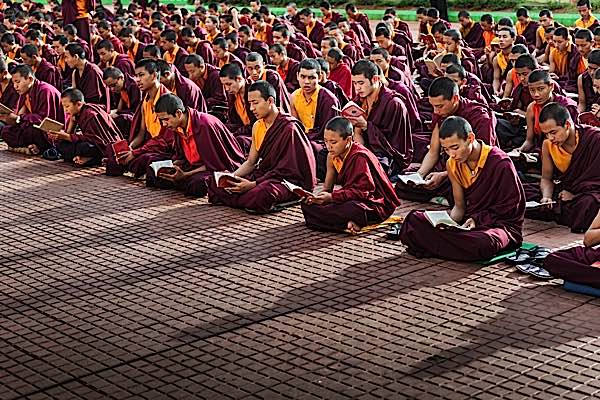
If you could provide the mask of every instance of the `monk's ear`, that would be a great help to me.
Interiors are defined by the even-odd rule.
[[[471,144],[476,140],[475,135],[473,132],[469,132],[467,136],[467,139],[470,144]]]

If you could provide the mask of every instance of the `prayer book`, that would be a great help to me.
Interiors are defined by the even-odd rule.
[[[118,156],[121,153],[130,151],[130,147],[128,141],[126,140],[119,140],[119,141],[112,143],[112,146],[115,157],[118,163],[121,164],[121,161],[119,161]]]
[[[45,132],[57,132],[61,131],[64,127],[64,124],[60,122],[54,120],[50,118],[46,117],[39,125],[34,125],[34,127],[41,130]]]
[[[172,160],[165,160],[161,161],[156,161],[151,163],[150,166],[153,169],[155,176],[159,176],[158,175],[159,170],[163,169],[167,169],[168,170],[162,172],[165,172],[170,173],[175,172],[174,165]]]
[[[13,109],[10,108],[1,103],[0,104],[0,114],[5,115],[6,115],[10,114],[14,112]]]
[[[316,197],[315,196],[312,192],[307,191],[301,187],[294,184],[286,180],[283,180],[282,183],[286,188],[295,194],[302,198],[312,197]]]
[[[536,201],[527,201],[526,204],[526,208],[529,209],[538,208],[544,206],[548,204],[554,204],[558,202],[554,201],[553,201],[549,203],[543,204]]]
[[[217,184],[217,187],[222,188],[226,188],[231,187],[236,183],[240,181],[239,177],[235,176],[233,173],[225,172],[214,172],[214,178]]]
[[[528,163],[536,163],[538,160],[537,156],[531,153],[524,153],[517,149],[513,149],[513,150],[506,154],[510,157],[513,158],[522,158]]]
[[[435,227],[442,225],[451,227],[463,230],[470,230],[470,228],[465,227],[459,224],[451,218],[448,211],[425,211],[424,214],[430,223]]]
[[[341,115],[346,118],[357,118],[363,116],[361,117],[367,118],[366,112],[356,103],[352,101],[349,101],[341,110]]]
[[[407,184],[412,181],[415,185],[424,185],[428,182],[418,173],[416,172],[411,174],[405,175],[399,175],[398,177],[403,183]]]

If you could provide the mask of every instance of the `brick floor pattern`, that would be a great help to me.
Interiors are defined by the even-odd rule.
[[[372,399],[449,399],[598,398],[600,390],[600,300],[563,291],[557,282],[535,282],[504,264],[483,266],[430,259],[419,260],[407,254],[401,243],[386,240],[384,232],[377,231],[355,237],[311,231],[305,228],[299,207],[263,217],[208,204],[205,199],[190,199],[177,192],[148,189],[132,179],[104,177],[99,169],[75,170],[61,162],[53,163],[0,151],[0,399]],[[526,221],[526,240],[554,248],[582,239],[555,224]],[[425,205],[403,202],[403,211]]]

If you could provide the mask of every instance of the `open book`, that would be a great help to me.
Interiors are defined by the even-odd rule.
[[[240,181],[239,177],[235,176],[233,173],[227,172],[214,172],[214,177],[216,184],[217,182],[217,187],[222,188],[232,187],[234,184],[239,182]]]
[[[544,206],[548,204],[552,205],[557,203],[558,202],[554,201],[547,203],[543,204],[536,201],[527,201],[526,204],[526,208],[529,209],[538,208]]]
[[[13,109],[12,109],[8,107],[3,104],[0,103],[0,114],[5,115],[6,115],[10,114],[14,112]]]
[[[58,132],[64,129],[64,123],[59,122],[47,117],[38,125],[34,125],[34,127],[41,130],[45,132]]]
[[[158,175],[159,170],[164,169],[169,169],[162,172],[165,172],[170,173],[175,172],[174,165],[172,160],[164,160],[162,161],[156,161],[151,163],[150,166],[153,169],[155,176],[159,176]]]
[[[294,184],[286,180],[283,180],[282,183],[286,188],[295,194],[302,198],[313,197],[315,197],[315,194],[306,190],[301,187]]]
[[[346,118],[357,118],[363,116],[361,117],[367,118],[366,112],[356,103],[352,101],[349,101],[341,110],[341,116],[345,117]]]
[[[405,175],[399,175],[398,177],[403,183],[407,184],[412,181],[415,185],[424,185],[428,182],[418,173],[416,172],[411,174]]]
[[[425,211],[424,214],[430,223],[435,227],[442,225],[452,227],[463,230],[470,230],[470,228],[465,227],[459,224],[452,219],[447,211]]]
[[[522,158],[528,163],[535,163],[538,161],[538,157],[535,154],[531,153],[524,153],[517,149],[513,149],[513,150],[506,154],[510,157],[513,158]]]

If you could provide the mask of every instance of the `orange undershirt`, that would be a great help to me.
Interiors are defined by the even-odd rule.
[[[454,176],[461,186],[466,189],[470,187],[474,183],[481,172],[485,164],[492,147],[481,142],[480,143],[482,147],[480,157],[474,170],[471,170],[466,162],[457,162],[455,159],[451,158],[447,161],[447,172]]]
[[[551,157],[553,162],[557,169],[563,173],[569,168],[572,157],[572,153],[567,152],[562,146],[554,144],[550,140],[546,139],[543,144],[547,149]],[[576,131],[576,147],[579,142],[579,135]]]

